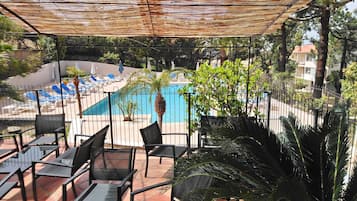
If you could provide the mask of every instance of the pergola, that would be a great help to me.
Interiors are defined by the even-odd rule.
[[[246,37],[274,33],[288,17],[306,5],[310,0],[0,0],[0,12],[17,22],[30,32],[36,32],[40,34],[72,36],[105,36],[128,37],[140,36],[147,37]]]
[[[0,0],[0,13],[4,14],[25,28],[28,32],[56,36],[102,36],[125,37],[179,37],[184,38],[207,37],[249,37],[276,32],[287,19],[291,15],[308,4],[311,0]],[[246,112],[248,102],[249,68],[248,75],[246,99]],[[110,113],[111,140],[113,138],[112,122]],[[110,92],[108,92],[108,100],[110,105]],[[62,97],[62,110],[64,114],[63,101]],[[58,67],[60,72],[60,63],[58,59]]]

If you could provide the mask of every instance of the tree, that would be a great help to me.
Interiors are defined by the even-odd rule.
[[[29,72],[32,72],[39,68],[41,63],[39,52],[35,51],[30,51],[33,49],[26,50],[26,58],[17,58],[17,52],[23,50],[18,50],[18,45],[24,43],[22,40],[23,29],[22,29],[14,23],[4,16],[0,15],[0,91],[1,89],[0,97],[10,97],[18,100],[22,100],[15,91],[15,89],[4,82],[8,77],[19,75],[24,75]]]
[[[318,57],[316,70],[315,81],[314,86],[313,97],[320,98],[322,94],[322,88],[324,80],[325,75],[325,71],[328,53],[328,47],[330,27],[330,18],[333,13],[335,9],[345,5],[348,1],[323,1],[317,0],[312,2],[311,7],[315,13],[319,16],[319,21],[320,27],[319,32],[318,53]]]
[[[355,168],[348,182],[344,183],[347,172],[347,164],[349,160],[349,149],[346,113],[343,106],[337,110],[327,113],[321,126],[316,129],[308,126],[301,125],[293,115],[281,118],[284,131],[278,135],[270,131],[261,124],[244,116],[227,120],[226,124],[223,128],[213,129],[210,132],[217,141],[220,148],[212,150],[204,150],[188,159],[181,158],[175,168],[176,173],[175,180],[179,182],[193,175],[201,174],[208,175],[214,178],[213,186],[204,193],[208,196],[207,200],[214,198],[222,198],[226,200],[230,198],[259,201],[275,200],[306,201],[348,201],[355,200],[357,193],[356,183],[357,168]]]
[[[186,93],[193,90],[196,92],[191,95],[192,107],[195,108],[196,116],[198,118],[202,115],[207,115],[212,111],[216,112],[219,115],[231,115],[233,116],[245,113],[245,93],[241,93],[246,91],[247,73],[248,67],[243,65],[243,64],[239,58],[235,61],[226,61],[220,66],[214,67],[208,64],[207,62],[200,65],[199,69],[189,74],[188,78],[191,82],[183,88],[180,93]],[[262,77],[263,71],[255,65],[251,65],[249,68],[251,75],[249,79],[249,89],[250,95],[257,95],[256,93],[261,92],[263,84],[258,81],[263,81]],[[197,123],[199,119],[195,119],[195,123]]]
[[[333,16],[331,22],[331,34],[334,38],[338,39],[341,44],[342,48],[340,55],[341,56],[340,60],[340,64],[339,79],[336,80],[336,92],[341,94],[341,85],[340,80],[344,79],[343,72],[346,67],[349,61],[353,61],[351,57],[356,48],[354,44],[357,42],[357,36],[356,32],[357,28],[357,18],[349,12],[344,9],[338,9]],[[334,47],[338,46],[335,41],[333,45]]]
[[[79,76],[84,76],[85,74],[85,72],[81,70],[74,66],[70,66],[72,67],[67,67],[66,73],[67,71],[68,76],[73,77],[73,84],[75,85],[75,89],[76,93],[77,101],[79,109],[79,113],[81,119],[83,114],[82,110],[82,107],[80,94],[79,85],[80,81],[79,80]]]
[[[342,95],[345,99],[349,99],[351,102],[351,108],[350,110],[353,115],[356,115],[357,113],[357,92],[356,94],[357,86],[357,62],[353,62],[352,64],[347,67],[344,71],[345,78],[346,79],[342,80]]]
[[[169,85],[170,81],[170,75],[171,71],[166,71],[166,70],[158,74],[146,68],[141,71],[138,71],[132,74],[129,78],[125,87],[136,90],[144,89],[146,86],[149,90],[150,94],[156,94],[155,99],[155,112],[157,113],[158,117],[158,124],[162,130],[162,126],[163,116],[166,110],[166,102],[164,98],[161,93],[162,88],[163,88]]]

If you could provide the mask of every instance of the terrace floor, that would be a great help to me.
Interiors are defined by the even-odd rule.
[[[136,152],[135,169],[139,169],[135,176],[133,186],[133,190],[168,180],[173,176],[173,159],[163,159],[161,165],[159,162],[159,158],[154,157],[150,158],[148,176],[146,179],[144,175],[145,171],[145,151],[139,147]],[[66,179],[62,178],[40,177],[37,181],[38,195],[39,201],[58,201],[62,200],[62,184]],[[135,201],[166,201],[170,200],[171,186],[165,186],[141,194],[135,197]],[[30,169],[24,173],[24,180],[26,188],[27,200],[33,200],[32,185],[32,174]],[[19,188],[15,188],[6,195],[2,200],[15,201],[22,200],[20,190]],[[76,188],[78,194],[88,186],[88,175],[85,174],[75,182]],[[68,200],[73,200],[74,196],[71,189],[71,185],[68,185],[67,189]],[[130,193],[128,191],[123,198],[123,201],[127,201],[130,200]],[[47,160],[54,157],[54,154],[46,159]]]

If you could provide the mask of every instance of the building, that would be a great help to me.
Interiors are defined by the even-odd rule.
[[[296,46],[293,51],[290,58],[291,59],[297,63],[297,69],[296,67],[295,77],[298,78],[305,80],[312,87],[315,80],[315,76],[317,63],[317,51],[314,45],[312,44],[305,44],[307,45]]]

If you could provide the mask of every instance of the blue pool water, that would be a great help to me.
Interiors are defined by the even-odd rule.
[[[166,111],[164,115],[163,122],[169,123],[174,122],[183,122],[187,120],[187,104],[183,96],[179,95],[177,91],[185,85],[179,84],[174,84],[162,89],[162,94],[165,99],[166,103]],[[151,95],[148,90],[143,90],[142,92],[129,96],[128,99],[136,102],[138,107],[135,114],[151,114],[151,121],[153,122],[157,120],[157,114],[154,108],[155,94]],[[85,110],[83,113],[85,115],[109,115],[108,97],[99,102]],[[123,115],[117,106],[117,102],[121,99],[119,99],[119,93],[115,93],[111,96],[112,114],[115,115]]]

